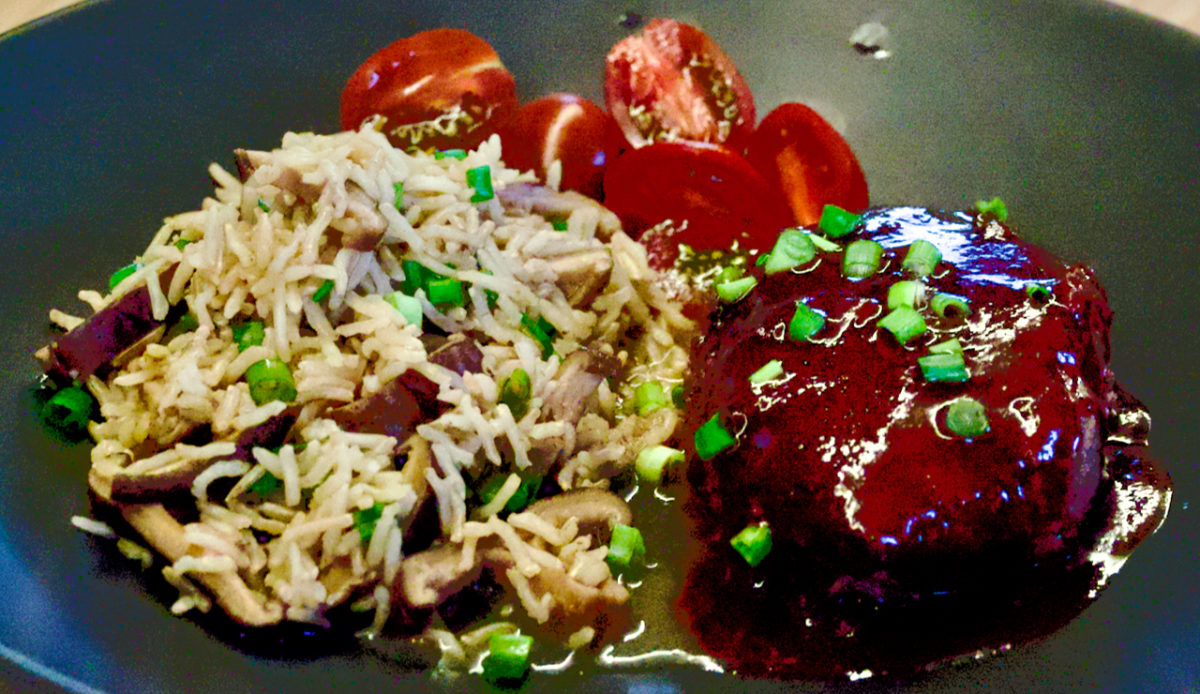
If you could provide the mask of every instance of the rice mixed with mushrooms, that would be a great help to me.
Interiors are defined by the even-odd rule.
[[[374,612],[377,628],[399,604],[407,614],[429,608],[477,578],[484,565],[535,621],[584,642],[610,625],[630,595],[603,560],[612,522],[630,522],[624,502],[606,490],[643,449],[671,439],[678,415],[672,406],[630,412],[633,390],[645,382],[681,382],[691,324],[668,300],[640,245],[623,233],[615,216],[590,199],[541,186],[528,174],[504,167],[498,137],[467,153],[409,153],[393,148],[370,122],[360,130],[331,135],[287,134],[278,150],[237,153],[238,176],[212,165],[215,193],[197,210],[169,218],[112,293],[79,292],[94,313],[86,319],[54,311],[50,319],[69,332],[41,354],[52,378],[81,381],[100,403],[88,482],[96,498],[119,514],[165,562],[164,577],[181,590],[175,612],[217,605],[241,624],[325,623],[328,609],[352,599]],[[437,519],[433,532],[421,530],[421,515]],[[518,497],[543,497],[522,510]]]

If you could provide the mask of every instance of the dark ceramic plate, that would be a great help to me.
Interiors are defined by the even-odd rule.
[[[165,3],[123,0],[93,4],[51,17],[0,39],[0,228],[3,409],[0,418],[0,565],[5,591],[0,610],[0,689],[78,691],[379,691],[433,688],[430,678],[360,651],[287,658],[250,654],[237,639],[217,639],[204,625],[172,617],[133,569],[68,524],[70,515],[86,513],[86,450],[55,444],[31,420],[26,390],[39,374],[31,353],[44,341],[47,309],[73,306],[77,287],[96,287],[143,246],[164,215],[194,207],[210,189],[205,167],[210,161],[228,162],[233,146],[272,147],[286,130],[335,130],[343,80],[375,49],[417,30],[444,25],[468,27],[494,43],[526,98],[569,89],[600,100],[603,54],[626,30],[617,21],[626,10],[698,22],[720,41],[754,87],[761,114],[786,99],[817,103],[841,122],[867,173],[874,203],[912,203],[956,207],[1001,194],[1027,237],[1096,268],[1112,297],[1115,371],[1155,414],[1153,445],[1178,484],[1174,507],[1163,529],[1146,542],[1098,602],[1059,633],[998,658],[946,669],[911,685],[868,681],[856,686],[868,691],[1075,690],[1185,692],[1200,686],[1200,538],[1193,509],[1200,481],[1188,440],[1200,426],[1196,356],[1200,354],[1200,234],[1196,220],[1200,187],[1200,40],[1090,0],[844,0],[747,3],[555,2],[325,2],[294,0]],[[538,679],[537,687],[654,692],[723,688],[773,690],[781,686],[671,669],[647,673]],[[894,54],[883,61],[858,55],[846,42],[856,25],[878,20],[891,29]]]

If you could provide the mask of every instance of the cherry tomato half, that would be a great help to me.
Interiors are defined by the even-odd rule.
[[[605,204],[619,216],[627,232],[635,236],[669,218],[679,225],[686,220],[687,228],[665,238],[645,238],[653,266],[661,269],[672,265],[678,255],[678,244],[684,243],[699,251],[727,249],[736,241],[742,249],[768,250],[774,243],[781,229],[790,224],[790,215],[779,193],[740,155],[718,144],[674,142],[653,144],[624,153],[611,164],[605,174]]]
[[[708,35],[698,28],[669,19],[653,19],[642,32],[617,42],[607,55],[605,89],[607,107],[633,146],[640,147],[655,141],[689,140],[726,144],[739,151],[755,125],[755,107],[750,89],[732,61]]]
[[[343,129],[356,129],[368,117],[378,114],[386,117],[385,133],[396,146],[425,148],[475,147],[494,131],[496,124],[510,117],[517,107],[515,81],[490,45],[478,36],[462,29],[434,29],[398,40],[368,58],[349,79],[341,98],[341,117]]]
[[[548,169],[555,160],[560,161],[562,169],[560,189],[577,191],[595,199],[601,199],[604,169],[628,144],[612,117],[594,103],[575,94],[555,93],[522,106],[511,120],[500,128],[505,162],[513,168],[535,171],[544,181]]]
[[[763,175],[783,192],[797,224],[806,225],[818,223],[825,204],[833,204],[852,211],[861,211],[869,205],[868,189],[861,167],[849,145],[831,125],[812,109],[799,103],[785,103],[766,116],[751,137],[747,151],[747,158]]]

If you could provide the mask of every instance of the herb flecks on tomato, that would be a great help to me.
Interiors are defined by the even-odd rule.
[[[373,55],[358,68],[348,81],[341,98],[341,117],[343,129],[356,129],[367,119],[378,114],[385,117],[384,131],[396,146],[406,148],[438,149],[451,147],[474,148],[517,110],[515,81],[491,46],[481,38],[462,29],[436,29],[422,32],[395,42]]]
[[[796,224],[809,225],[817,223],[826,204],[832,204],[855,212],[864,210],[869,204],[868,188],[863,172],[852,150],[840,133],[814,110],[800,103],[787,103],[778,107],[765,117],[751,136],[746,157],[785,196]]]
[[[605,94],[607,107],[633,146],[640,147],[652,142],[686,140],[726,144],[739,151],[755,125],[755,109],[752,93],[733,62],[708,35],[698,28],[669,19],[654,19],[641,32],[619,42],[610,50],[606,62]]]
[[[652,265],[660,269],[671,266],[678,257],[678,244],[685,244],[698,251],[730,249],[735,243],[743,250],[768,250],[790,219],[786,205],[777,191],[740,155],[718,144],[674,142],[653,144],[624,153],[610,165],[605,175],[605,204],[619,216],[626,231],[635,236],[667,220],[674,222],[675,229],[662,238],[642,239],[647,243]]]
[[[500,128],[504,158],[508,165],[521,170],[532,170],[544,181],[555,160],[561,165],[560,189],[577,191],[595,199],[601,199],[603,175],[606,167],[628,144],[613,118],[593,102],[573,94],[555,93],[522,106],[510,120]]]

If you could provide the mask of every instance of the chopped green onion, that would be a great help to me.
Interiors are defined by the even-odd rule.
[[[548,359],[554,352],[553,343],[557,335],[557,329],[543,317],[533,318],[527,314],[522,314],[520,322],[529,334],[540,344],[542,359]]]
[[[466,298],[463,282],[453,279],[438,279],[429,281],[426,290],[428,299],[431,303],[441,306],[465,306]]]
[[[671,393],[672,402],[677,409],[685,409],[686,401],[686,391],[683,385],[679,384],[673,386]]]
[[[269,203],[264,200],[260,197],[257,201],[257,205],[262,211],[267,212],[271,212],[271,207]]]
[[[489,650],[482,662],[483,676],[486,681],[497,687],[514,685],[527,677],[531,668],[530,663],[533,637],[525,635],[496,632],[489,636]]]
[[[954,353],[961,355],[963,351],[961,344],[957,338],[950,339],[930,346],[929,351],[931,354]]]
[[[395,291],[384,296],[384,300],[395,308],[405,320],[406,324],[421,327],[423,320],[423,313],[420,300],[415,297],[407,295],[399,291]]]
[[[826,320],[825,316],[803,303],[797,302],[795,312],[788,325],[788,335],[790,339],[798,342],[810,339],[824,327]]]
[[[314,303],[320,303],[329,297],[334,289],[335,283],[331,280],[325,280],[314,292],[311,298]]]
[[[397,182],[393,184],[394,196],[393,205],[398,209],[402,209],[404,202],[404,182]]]
[[[265,498],[277,490],[282,486],[281,480],[269,472],[265,472],[260,478],[250,485],[249,490],[261,498]]]
[[[890,331],[900,344],[907,344],[910,340],[923,334],[928,329],[923,318],[914,308],[902,306],[892,310],[887,316],[877,322],[879,326]]]
[[[262,344],[265,338],[265,330],[263,322],[258,320],[251,320],[232,325],[233,340],[238,347],[238,351],[241,352],[252,346],[257,346]]]
[[[605,560],[608,564],[614,575],[635,570],[643,566],[646,552],[644,540],[640,531],[633,527],[619,523],[615,523],[612,530],[610,542]]]
[[[836,205],[826,204],[823,209],[818,225],[828,238],[835,239],[851,233],[861,217],[860,215],[850,212]]]
[[[504,508],[513,513],[520,512],[535,499],[541,487],[542,480],[542,476],[524,476],[519,487],[509,499]]]
[[[847,247],[843,258],[842,273],[846,278],[865,278],[874,274],[879,268],[882,259],[883,249],[879,243],[866,239],[859,239],[850,243]]]
[[[759,385],[774,380],[784,373],[781,360],[776,359],[768,362],[749,376],[750,383],[754,385]]]
[[[718,272],[714,280],[714,284],[716,285],[741,279],[744,275],[743,269],[738,265],[726,265]]]
[[[443,278],[439,274],[434,272],[415,260],[405,260],[400,264],[404,277],[400,289],[406,294],[414,297],[418,289],[426,290],[429,281]]]
[[[747,526],[731,539],[730,544],[743,558],[749,566],[756,567],[770,552],[773,546],[771,529],[769,525],[764,521],[757,524]]]
[[[182,251],[186,246],[194,242],[195,241],[188,239],[180,238],[175,241],[173,245],[178,249]]]
[[[942,255],[939,249],[932,243],[924,239],[917,239],[910,247],[902,263],[902,268],[919,277],[923,277],[932,274],[936,266],[942,260]]]
[[[1024,290],[1029,298],[1039,303],[1048,303],[1053,297],[1052,291],[1047,287],[1041,284],[1033,283],[1028,283],[1024,286]]]
[[[969,378],[969,374],[966,369],[962,352],[944,352],[931,354],[917,358],[918,363],[925,379],[930,382],[966,382]]]
[[[938,316],[945,317],[949,315],[966,316],[971,314],[971,309],[968,300],[963,297],[947,293],[938,293],[932,298],[930,303],[931,307]]]
[[[808,234],[795,229],[786,229],[779,236],[769,255],[764,267],[765,274],[770,275],[804,265],[811,261],[816,256],[816,249]]]
[[[558,231],[567,231],[568,227],[568,223],[566,219],[559,218],[550,220],[551,226],[553,230]]]
[[[385,506],[384,502],[378,502],[368,509],[357,509],[352,512],[353,525],[359,534],[363,545],[369,544]]]
[[[530,375],[523,369],[517,368],[506,378],[501,382],[498,400],[502,403],[507,405],[515,420],[520,421],[528,411],[532,392]]]
[[[765,265],[769,261],[770,257],[770,253],[763,253],[758,256],[755,261],[755,266],[757,267]]]
[[[486,165],[466,170],[466,183],[474,189],[475,193],[471,196],[470,201],[474,203],[482,202],[490,200],[494,197],[494,193],[490,167]]]
[[[659,409],[666,407],[671,404],[667,394],[662,383],[655,381],[648,381],[638,385],[634,392],[634,405],[638,415],[645,416]]]
[[[484,288],[483,290],[489,310],[495,310],[500,295],[492,289]],[[494,274],[491,270],[481,267],[480,272],[486,275],[493,276]]]
[[[77,435],[85,432],[96,405],[96,401],[90,393],[81,386],[73,385],[58,391],[46,401],[41,410],[42,421],[54,429],[65,434]]]
[[[889,288],[887,299],[887,306],[889,310],[904,306],[915,308],[923,292],[922,282],[910,280],[902,280],[894,283]]]
[[[250,394],[256,405],[261,406],[269,402],[276,401],[291,402],[296,398],[297,394],[296,386],[289,367],[286,363],[277,359],[269,358],[254,363],[245,371],[245,380],[249,386]]]
[[[715,414],[697,429],[694,435],[694,439],[697,455],[704,461],[710,460],[720,453],[734,446],[737,442],[736,438],[722,425],[719,414]]]
[[[965,438],[972,438],[986,433],[990,428],[989,420],[984,405],[973,398],[963,397],[950,403],[947,409],[946,418],[946,425],[952,432]]]
[[[108,283],[110,291],[115,288],[125,279],[141,268],[141,264],[135,262],[121,268],[114,272],[110,277]]]
[[[752,276],[748,276],[740,279],[729,281],[716,285],[716,290],[719,299],[727,303],[733,303],[738,301],[745,297],[753,288],[757,286],[757,280]]]
[[[990,200],[986,201],[977,201],[976,205],[976,209],[981,217],[991,217],[1000,222],[1005,221],[1008,214],[1007,207],[1003,200],[999,197],[994,197]]]
[[[842,246],[822,236],[805,231],[805,233],[816,248],[823,252],[841,252]]]
[[[444,150],[439,150],[434,153],[435,160],[442,160],[446,158],[453,158],[459,160],[466,159],[467,153],[464,149],[446,149]]]
[[[644,449],[640,451],[635,461],[635,468],[638,478],[645,483],[656,484],[661,482],[665,470],[668,466],[682,464],[685,459],[684,451],[663,445],[656,445]]]
[[[517,488],[505,503],[503,510],[514,513],[522,510],[536,497],[541,485],[542,480],[541,476],[518,476],[521,481]],[[490,504],[508,481],[512,473],[497,472],[487,477],[479,488],[480,501],[484,505]]]
[[[189,332],[197,329],[199,325],[197,316],[190,312],[187,312],[180,317],[173,327],[173,330],[177,333]]]

